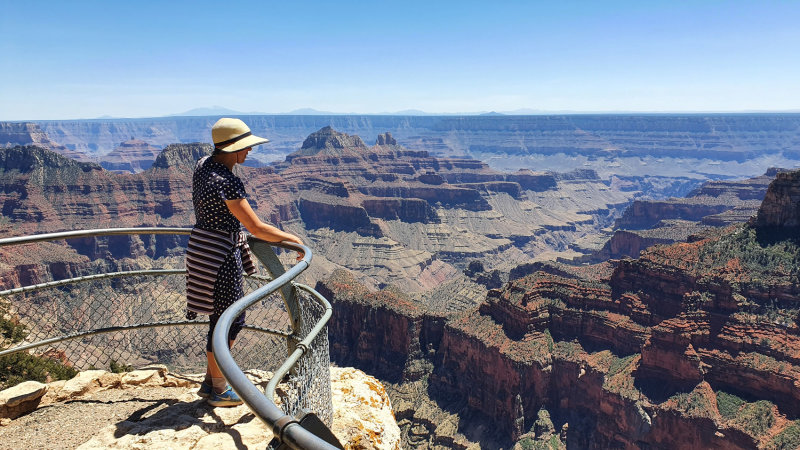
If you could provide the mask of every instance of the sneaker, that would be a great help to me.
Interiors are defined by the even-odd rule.
[[[200,386],[199,390],[197,391],[197,395],[202,398],[209,398],[213,390],[212,385],[207,383],[203,381]]]
[[[234,392],[230,386],[227,386],[226,390],[222,393],[217,393],[212,390],[211,394],[207,401],[211,405],[215,407],[222,406],[234,406],[241,405],[243,402],[238,395]]]

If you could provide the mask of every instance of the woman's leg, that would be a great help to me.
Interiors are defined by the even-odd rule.
[[[214,357],[213,352],[207,350],[207,364],[206,383],[213,386],[215,392],[220,393],[224,392],[227,387],[227,382],[218,366]],[[232,348],[234,341],[230,339],[229,344],[229,348]]]
[[[213,355],[211,344],[214,329],[221,314],[231,305],[244,296],[243,287],[243,270],[240,250],[237,248],[224,260],[219,269],[214,287],[214,313],[210,319],[208,338],[206,347],[208,367],[207,376],[211,378],[212,392],[209,402],[216,406],[231,406],[242,403],[234,392],[227,392],[228,384],[220,370]],[[229,346],[232,346],[235,339],[244,324],[244,312],[231,323],[228,338]],[[221,398],[217,398],[219,394],[223,394]]]
[[[207,369],[205,382],[213,387],[214,391],[218,393],[223,393],[227,388],[227,382],[217,364],[212,351],[211,344],[214,328],[215,328],[219,317],[213,314],[210,318],[209,329],[206,348],[207,360]],[[245,322],[245,313],[243,313],[235,319],[231,326],[228,336],[229,348],[233,347],[236,338],[243,327]]]

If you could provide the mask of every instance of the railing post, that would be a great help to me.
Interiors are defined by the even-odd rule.
[[[253,253],[256,257],[267,269],[273,279],[277,278],[285,273],[285,269],[270,244],[264,241],[248,236],[248,243]],[[298,298],[295,287],[291,283],[287,283],[280,288],[280,292],[289,313],[290,321],[292,328],[292,334],[296,336],[301,333],[302,319]],[[292,354],[296,348],[296,341],[287,338],[288,354]]]

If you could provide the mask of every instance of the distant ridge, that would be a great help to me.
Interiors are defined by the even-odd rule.
[[[526,108],[499,111],[495,110],[486,111],[448,112],[428,112],[417,109],[361,113],[355,112],[339,112],[319,110],[307,107],[284,112],[273,113],[261,112],[243,112],[216,105],[211,107],[202,107],[179,113],[157,117],[173,117],[238,116],[262,115],[271,116],[295,115],[302,116],[439,116],[443,117],[452,116],[541,116],[554,115],[559,116],[582,115],[677,115],[729,115],[752,114],[795,114],[800,113],[800,109],[772,111],[758,110],[724,111],[591,111],[565,110],[545,110]],[[111,119],[115,117],[104,116],[97,119]]]
[[[234,116],[241,115],[263,115],[266,113],[258,112],[250,112],[248,113],[234,110],[220,106],[216,105],[210,107],[205,107],[195,108],[181,113],[173,114],[164,117],[196,116],[215,116],[230,115]]]

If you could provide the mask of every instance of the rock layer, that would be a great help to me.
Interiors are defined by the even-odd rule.
[[[365,282],[375,287],[394,283],[407,291],[419,292],[437,287],[445,276],[456,276],[471,258],[493,256],[492,269],[511,266],[539,253],[554,258],[547,252],[569,252],[566,244],[605,225],[616,210],[622,208],[637,191],[612,189],[592,171],[578,171],[570,174],[536,173],[525,170],[512,173],[496,172],[480,161],[463,158],[435,158],[426,152],[409,150],[397,145],[391,134],[382,134],[376,145],[368,148],[361,139],[326,127],[309,136],[305,145],[280,164],[264,168],[236,167],[247,188],[253,208],[261,218],[294,232],[313,244],[328,261],[319,267],[338,266],[360,271]],[[89,228],[156,226],[189,226],[193,223],[190,187],[194,162],[211,151],[209,144],[176,144],[167,146],[147,170],[134,174],[114,174],[92,164],[75,162],[36,147],[19,147],[2,150],[4,164],[0,196],[0,203],[5,221],[0,222],[0,233],[15,235]],[[95,258],[156,257],[180,253],[183,241],[161,237],[114,237],[101,239],[70,241],[72,253],[60,251],[62,267],[34,267],[47,256],[35,251],[27,257],[7,258],[7,265],[21,268],[3,279],[10,283],[21,278],[43,280],[57,272],[80,273]],[[125,145],[138,148],[145,145],[136,140]],[[545,231],[557,232],[544,238]]]
[[[146,142],[139,139],[132,139],[121,143],[112,151],[104,156],[101,163],[102,167],[108,170],[137,173],[147,169],[152,166],[153,162],[161,151],[161,149]]]
[[[424,405],[430,401],[459,414],[462,425],[478,418],[494,427],[496,442],[512,442],[534,431],[538,410],[547,409],[568,445],[583,448],[641,448],[646,446],[684,448],[771,448],[787,442],[800,445],[795,432],[800,426],[800,329],[797,250],[795,237],[763,236],[770,228],[742,224],[707,233],[692,242],[649,248],[636,260],[624,260],[610,273],[604,268],[534,267],[535,272],[490,291],[480,306],[449,314],[436,313],[398,293],[369,291],[342,272],[317,286],[335,305],[330,337],[332,359],[360,366],[393,383],[397,402]],[[437,427],[431,418],[447,416],[433,407],[426,413],[403,414],[403,436],[425,447],[437,443]],[[774,210],[787,186],[774,182],[760,210]],[[441,431],[449,442],[469,442],[469,426]],[[780,223],[792,224],[790,217]]]

